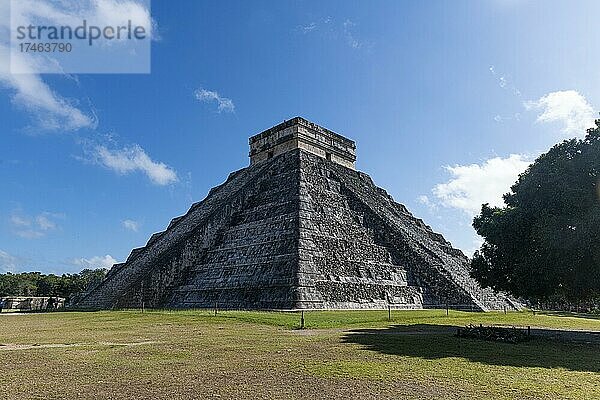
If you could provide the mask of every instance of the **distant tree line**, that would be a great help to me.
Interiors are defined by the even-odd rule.
[[[53,296],[66,298],[67,302],[78,294],[82,293],[98,284],[105,277],[107,269],[84,269],[80,273],[72,274],[64,274],[60,276],[52,274],[45,275],[39,272],[31,272],[15,274],[11,273],[0,274],[0,297],[19,296],[39,296],[48,297]]]
[[[556,145],[536,160],[520,177],[504,197],[506,207],[494,207],[484,204],[480,213],[474,220],[473,227],[485,240],[480,250],[475,252],[472,262],[472,276],[483,286],[511,293],[534,304],[545,305],[550,308],[571,308],[581,305],[588,309],[597,309],[600,304],[600,120],[596,120],[597,127],[588,130],[585,138],[568,140]]]

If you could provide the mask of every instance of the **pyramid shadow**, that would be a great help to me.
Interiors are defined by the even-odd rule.
[[[418,324],[393,326],[386,329],[363,329],[350,331],[342,338],[345,343],[359,344],[365,349],[383,354],[413,357],[431,360],[435,360],[453,357],[461,358],[484,364],[498,366],[561,368],[573,371],[600,372],[600,333],[588,331],[566,331],[547,329],[531,329],[531,341],[515,344],[494,342],[454,337],[459,326],[431,325]]]

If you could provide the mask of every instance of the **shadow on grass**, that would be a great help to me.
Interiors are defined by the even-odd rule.
[[[582,313],[571,312],[565,311],[536,311],[536,314],[558,317],[571,317],[575,318],[596,319],[600,319],[600,314]]]
[[[344,342],[359,344],[370,350],[385,354],[415,357],[430,359],[439,359],[455,357],[490,365],[522,367],[562,368],[575,371],[600,372],[600,334],[594,332],[572,331],[561,331],[545,329],[531,329],[531,341],[518,344],[501,343],[472,339],[458,338],[454,336],[459,326],[427,325],[410,325],[394,326],[387,329],[365,329],[350,331],[343,338]]]

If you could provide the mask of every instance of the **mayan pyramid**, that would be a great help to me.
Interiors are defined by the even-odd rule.
[[[137,308],[141,306],[159,308],[211,308],[217,306],[224,309],[371,309],[388,307],[412,309],[449,307],[457,309],[484,310],[519,307],[510,299],[480,287],[469,275],[469,259],[379,187],[364,173],[355,170],[355,142],[304,119],[296,117],[250,138],[250,166],[230,174],[226,182],[212,189],[203,201],[193,204],[186,214],[172,220],[165,231],[153,234],[145,246],[132,251],[126,262],[114,265],[103,282],[84,296],[75,306],[88,309]]]

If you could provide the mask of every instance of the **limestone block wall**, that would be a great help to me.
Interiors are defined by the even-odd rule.
[[[4,309],[7,310],[32,311],[38,311],[53,310],[63,308],[65,304],[65,298],[57,297],[5,297],[0,300],[4,300]]]
[[[459,250],[454,248],[441,235],[434,232],[421,220],[413,216],[403,205],[396,203],[388,193],[374,184],[368,175],[335,165],[330,163],[330,168],[346,192],[360,204],[368,209],[372,218],[377,219],[385,226],[378,236],[381,243],[392,252],[394,260],[413,272],[415,284],[423,289],[424,307],[440,307],[448,303],[456,308],[489,310],[494,309],[502,309],[505,305],[510,308],[518,308],[518,304],[502,294],[496,294],[492,290],[481,288],[469,274],[469,259]],[[319,159],[312,162],[318,163]]]
[[[298,156],[292,152],[274,160],[269,172],[263,176],[244,192],[241,206],[235,209],[232,218],[222,231],[218,239],[205,254],[200,262],[192,266],[185,282],[177,288],[168,304],[172,306],[185,307],[212,307],[216,304],[221,308],[238,308],[287,309],[294,308],[294,291],[297,283],[296,274],[298,259],[298,216],[297,183],[298,168],[293,159]]]
[[[325,128],[299,117],[296,117],[254,136],[249,139],[251,165],[264,161],[288,151],[299,148],[349,168],[355,169],[356,147],[354,142]]]
[[[389,304],[397,308],[421,308],[429,306],[438,306],[442,303],[441,296],[432,295],[443,290],[453,294],[452,303],[476,308],[470,297],[440,276],[437,270],[425,271],[437,278],[430,283],[424,272],[406,263],[406,259],[400,256],[402,248],[390,238],[393,234],[384,221],[358,199],[356,195],[345,186],[338,174],[354,173],[346,168],[332,169],[333,164],[307,153],[301,153],[300,223],[301,227],[300,252],[301,256],[300,273],[303,278],[302,297],[299,304],[306,308],[385,308]]]

